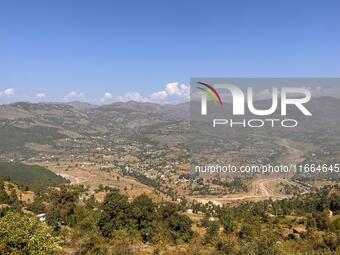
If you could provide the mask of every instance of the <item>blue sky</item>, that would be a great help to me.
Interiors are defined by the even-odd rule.
[[[97,103],[129,99],[143,100],[160,99],[168,101],[186,98],[190,77],[340,77],[340,1],[286,0],[271,1],[261,0],[227,0],[223,1],[181,0],[89,1],[83,0],[33,1],[2,0],[0,4],[0,102],[4,103],[18,100],[41,101],[84,100]]]

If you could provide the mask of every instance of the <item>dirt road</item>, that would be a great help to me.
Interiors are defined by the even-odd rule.
[[[290,195],[283,194],[275,191],[270,188],[270,186],[274,186],[283,181],[283,178],[269,178],[265,179],[257,179],[252,182],[249,192],[245,193],[234,194],[230,194],[222,196],[191,196],[190,199],[194,199],[202,203],[207,203],[210,201],[215,204],[218,205],[228,204],[237,202],[246,201],[258,201],[265,200],[271,198],[274,200],[283,199],[290,197]]]
[[[264,178],[255,179],[252,183],[249,188],[249,192],[245,193],[234,194],[230,194],[222,196],[192,196],[191,198],[203,203],[206,203],[210,201],[217,205],[239,202],[240,201],[256,201],[265,200],[271,198],[274,200],[281,199],[285,199],[291,196],[282,193],[274,187],[278,187],[280,183],[289,183],[288,179],[295,173],[285,174],[287,173],[269,176],[267,176]],[[296,164],[301,163],[304,159],[304,154],[303,145],[285,138],[281,138],[276,141],[278,145],[286,147],[286,153],[282,154],[278,160],[281,164]]]

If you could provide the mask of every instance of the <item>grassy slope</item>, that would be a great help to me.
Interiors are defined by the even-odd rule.
[[[0,152],[2,151],[23,150],[26,143],[37,143],[48,144],[52,143],[56,139],[64,138],[66,136],[59,134],[55,128],[41,127],[36,127],[28,128],[6,127],[2,127],[0,130]]]
[[[30,187],[35,186],[41,186],[60,185],[68,183],[63,177],[57,175],[44,167],[38,166],[25,165],[20,163],[14,163],[0,162],[0,178],[9,178],[16,183]]]

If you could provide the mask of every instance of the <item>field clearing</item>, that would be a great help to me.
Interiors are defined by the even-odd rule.
[[[34,202],[35,194],[33,191],[22,191],[22,190],[18,188],[18,186],[12,183],[6,182],[5,183],[5,190],[8,195],[10,195],[12,189],[14,189],[16,193],[19,200],[27,203],[31,203]]]
[[[284,199],[292,196],[288,195],[279,192],[276,188],[272,188],[278,186],[280,182],[284,182],[285,179],[281,178],[266,178],[264,179],[256,179],[251,183],[249,192],[243,193],[234,194],[230,194],[222,196],[214,196],[210,195],[202,196],[189,196],[190,200],[197,200],[198,202],[205,203],[211,202],[217,205],[232,204],[236,204],[245,201],[258,201],[265,200],[270,198],[274,200]]]
[[[105,165],[95,164],[97,163],[64,161],[59,163],[51,162],[44,162],[34,163],[45,167],[57,174],[69,180],[71,184],[82,184],[89,187],[92,191],[98,189],[99,185],[107,186],[119,189],[121,193],[126,195],[132,199],[142,194],[146,194],[152,197],[157,200],[168,200],[168,198],[161,194],[157,193],[155,189],[139,182],[135,178],[127,176],[123,176],[114,171],[110,172],[100,170]],[[100,201],[103,201],[105,194],[98,194],[96,198]]]

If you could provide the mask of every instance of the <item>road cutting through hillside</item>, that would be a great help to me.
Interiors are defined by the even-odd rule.
[[[226,204],[244,201],[256,201],[265,200],[270,198],[274,200],[283,199],[291,197],[292,196],[274,190],[269,186],[273,187],[277,186],[281,183],[292,183],[287,180],[295,173],[292,173],[288,175],[277,174],[268,176],[265,178],[260,178],[256,179],[250,184],[249,188],[249,192],[245,193],[222,195],[224,196],[214,196],[210,195],[202,196],[191,196],[190,198],[198,201],[199,202],[206,203],[210,201],[215,204],[218,205]],[[276,141],[278,145],[286,147],[286,152],[277,160],[282,163],[297,164],[302,162],[304,158],[304,151],[297,146],[298,144],[290,140],[285,138],[281,138]]]

